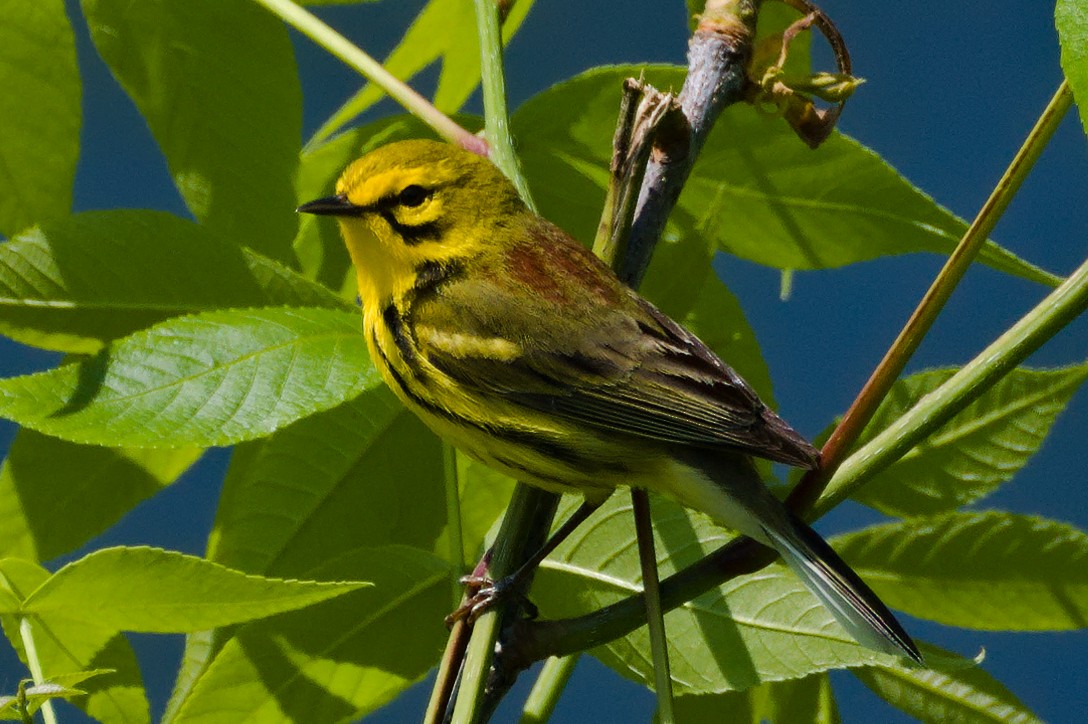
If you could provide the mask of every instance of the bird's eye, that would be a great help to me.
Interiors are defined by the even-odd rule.
[[[400,192],[397,198],[399,204],[406,207],[419,207],[431,194],[431,192],[419,185],[412,184],[406,187]]]

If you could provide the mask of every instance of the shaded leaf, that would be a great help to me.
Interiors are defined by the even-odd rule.
[[[1037,631],[1071,630],[1088,627],[1088,535],[1070,525],[1044,519],[996,511],[980,513],[956,513],[877,526],[833,539],[843,558],[869,583],[885,603],[917,617],[966,628],[985,630]]]
[[[333,406],[381,383],[369,361],[357,314],[321,309],[269,308],[208,313],[173,319],[118,341],[93,359],[44,372],[0,381],[0,414],[38,431],[72,441],[123,446],[203,446],[224,445],[258,437],[307,415]]]
[[[195,631],[247,621],[301,608],[370,585],[365,583],[341,582],[289,581],[248,575],[197,557],[148,547],[117,547],[99,550],[63,567],[31,593],[24,602],[23,612],[41,616],[93,622],[97,625],[122,630],[166,633]]]
[[[852,497],[889,515],[906,516],[944,512],[982,498],[1010,479],[1041,446],[1058,414],[1063,410],[1088,375],[1088,364],[1053,370],[1015,369],[922,443],[858,490]],[[857,443],[860,447],[953,375],[954,369],[926,371],[896,382]]]
[[[443,465],[439,441],[382,385],[348,402],[284,428],[267,439],[240,445],[231,461],[209,548],[209,559],[252,573],[291,577],[304,576],[330,558],[363,547],[400,543],[428,550],[434,549],[446,525],[446,508],[442,487]]]
[[[674,709],[677,724],[697,724],[714,721],[736,724],[772,722],[776,724],[838,724],[840,718],[827,674],[817,674],[803,678],[763,684],[744,691],[717,694],[682,696],[676,699]]]
[[[243,627],[224,646],[167,722],[221,722],[224,710],[234,719],[255,722],[309,721],[324,722],[352,720],[377,709],[421,677],[437,662],[447,633],[442,617],[448,612],[451,569],[435,556],[405,547],[390,546],[357,551],[341,556],[310,573],[322,577],[362,576],[375,584],[324,604]]]
[[[0,539],[0,557],[10,556],[42,561],[70,552],[109,527],[137,504],[176,480],[203,452],[197,448],[167,449],[128,449],[78,445],[42,435],[24,427],[16,436],[0,471]]]
[[[1061,47],[1061,64],[1079,109],[1082,126],[1088,134],[1088,10],[1083,3],[1076,0],[1058,0],[1055,9],[1055,22]]]
[[[366,547],[399,544],[432,551],[460,566],[461,554],[450,555],[446,501],[443,489],[443,458],[440,442],[382,385],[342,405],[292,424],[266,439],[237,446],[232,458],[209,546],[208,558],[250,573],[305,578],[331,558]],[[190,638],[173,704],[182,701],[230,632],[218,632],[209,646],[202,637]],[[489,501],[467,494],[461,509],[466,516],[498,516],[503,500]],[[462,529],[463,545],[475,552],[486,529],[468,523]],[[452,607],[452,597],[447,595],[446,606]]]
[[[463,554],[464,561],[469,567],[473,566],[485,552],[487,537],[508,506],[516,481],[461,453],[457,453],[457,475],[461,494],[460,498]]]
[[[223,237],[281,261],[291,260],[290,242],[296,230],[292,181],[297,165],[301,131],[301,92],[291,44],[285,26],[266,10],[247,0],[148,0],[134,4],[125,0],[82,0],[92,39],[100,55],[143,115],[164,154],[177,187],[195,217]]]
[[[951,724],[982,724],[988,722],[1024,724],[1040,721],[1012,692],[978,666],[950,672],[945,672],[895,665],[854,669],[852,673],[863,683],[891,705],[922,721],[947,722]],[[931,646],[923,646],[923,653],[928,656],[936,649]],[[935,650],[943,656],[948,652]]]
[[[74,35],[68,21],[63,0],[7,0],[3,7],[4,22],[0,24],[0,86],[5,90],[0,96],[0,233],[10,236],[31,224],[67,213],[71,207],[75,170],[80,148],[81,104],[81,87],[76,58]]]
[[[738,300],[711,269],[706,274],[704,283],[698,289],[698,297],[693,306],[679,320],[685,327],[693,332],[753,387],[763,402],[770,406],[775,407],[772,381],[754,331],[750,325]]]
[[[672,673],[676,695],[718,693],[747,689],[760,683],[798,678],[824,670],[890,660],[887,656],[864,649],[855,642],[789,570],[780,564],[734,579],[664,615]],[[543,563],[530,596],[546,617],[553,618],[584,613],[641,591],[641,577],[628,495],[615,495]],[[663,577],[713,551],[732,536],[709,522],[704,516],[686,511],[668,499],[653,497],[654,530],[659,570]],[[622,675],[652,686],[653,672],[645,626],[620,639],[593,650],[593,655]],[[568,500],[556,518],[561,521],[577,501]]]
[[[887,255],[914,252],[950,253],[967,225],[930,199],[869,150],[837,132],[816,153],[805,147],[781,119],[769,119],[748,106],[734,106],[724,112],[710,135],[672,218],[681,235],[698,234],[714,240],[723,251],[769,266],[787,269],[811,269],[835,267]],[[594,69],[542,92],[522,105],[511,120],[521,157],[543,215],[564,227],[583,242],[593,239],[604,194],[615,117],[623,78],[642,74],[659,89],[680,88],[684,72],[672,67],[615,66]],[[1057,284],[1057,278],[1030,265],[989,241],[979,260],[1002,271],[1047,284]]]
[[[0,247],[0,332],[29,345],[69,352],[95,352],[106,342],[180,314],[233,307],[291,305],[345,308],[345,304],[329,291],[272,260],[217,237],[204,228],[164,212],[141,210],[114,210],[81,214],[25,232]]]

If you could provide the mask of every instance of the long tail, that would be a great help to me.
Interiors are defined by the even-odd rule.
[[[817,533],[795,515],[765,487],[751,460],[744,456],[686,449],[678,456],[688,472],[670,478],[670,485],[662,491],[689,507],[708,513],[720,523],[744,533],[777,550],[785,562],[852,636],[861,644],[875,650],[909,658],[922,665],[923,658],[911,638],[880,599]]]
[[[791,527],[782,526],[774,529],[763,525],[764,533],[786,563],[853,637],[864,646],[895,655],[908,657],[920,665],[924,663],[922,656],[911,638],[880,599],[816,532],[790,512],[786,510]]]

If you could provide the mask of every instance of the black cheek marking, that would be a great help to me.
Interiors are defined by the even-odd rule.
[[[405,244],[411,246],[417,245],[425,241],[441,241],[442,230],[437,222],[432,221],[414,225],[400,222],[389,209],[379,211],[379,214],[402,239]]]

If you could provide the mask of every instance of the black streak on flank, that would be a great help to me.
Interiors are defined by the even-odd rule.
[[[406,364],[412,366],[416,360],[416,350],[411,340],[399,311],[394,303],[389,303],[382,312],[383,319],[393,338],[399,352]]]
[[[416,225],[405,224],[397,220],[392,211],[382,210],[378,213],[401,238],[406,245],[413,246],[426,241],[440,241],[442,233],[441,229],[437,222],[428,222]]]
[[[478,430],[514,445],[530,449],[545,457],[559,461],[573,468],[584,471],[593,471],[629,474],[629,470],[621,464],[605,464],[598,460],[584,456],[579,451],[556,440],[524,430],[487,424],[458,414],[446,408],[437,405],[414,392],[399,371],[391,364],[385,351],[379,342],[376,346],[383,362],[394,382],[404,395],[420,408],[434,415],[458,424]],[[550,479],[548,474],[532,473],[543,479]]]

